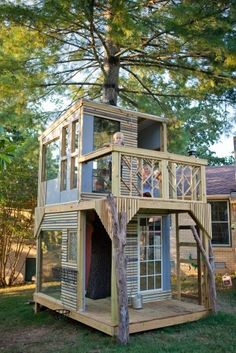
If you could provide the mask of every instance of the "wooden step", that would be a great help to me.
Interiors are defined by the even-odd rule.
[[[190,247],[197,247],[197,244],[194,242],[179,242],[178,246],[179,244],[179,246]]]

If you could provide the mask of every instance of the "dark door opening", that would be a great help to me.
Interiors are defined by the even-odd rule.
[[[36,275],[36,258],[26,258],[25,269],[25,281],[28,282],[32,282],[32,278]]]
[[[111,295],[111,240],[108,235],[99,218],[95,212],[88,214],[87,213],[86,236],[86,297],[93,299],[100,299],[108,297]]]

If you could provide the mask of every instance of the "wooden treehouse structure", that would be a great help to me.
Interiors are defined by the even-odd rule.
[[[208,269],[202,257],[197,243],[180,243],[178,220],[179,213],[187,212],[194,220],[197,226],[202,245],[207,254],[211,231],[211,214],[206,199],[205,172],[206,160],[167,153],[166,120],[155,116],[81,99],[47,129],[40,138],[40,163],[39,170],[38,203],[35,216],[35,235],[37,239],[37,282],[34,297],[36,312],[41,305],[55,310],[89,326],[111,335],[116,335],[118,324],[118,311],[115,267],[113,257],[114,248],[111,213],[107,199],[107,194],[112,193],[115,199],[118,211],[125,211],[127,216],[127,229],[125,250],[127,258],[127,271],[126,275],[129,304],[129,332],[133,333],[196,320],[206,315],[211,308],[208,285]],[[180,267],[181,259],[178,255],[180,246],[198,246],[198,303],[185,302],[181,296],[180,279]],[[176,214],[177,264],[177,286],[174,294],[171,288],[170,241],[170,214]],[[124,146],[111,143],[112,135],[118,131],[122,132],[124,139]],[[142,309],[138,310],[132,306],[133,299],[142,297]]]

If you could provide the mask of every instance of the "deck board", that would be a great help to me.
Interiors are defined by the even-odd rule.
[[[202,306],[197,304],[184,301],[181,301],[174,299],[159,301],[144,303],[143,308],[137,311],[129,306],[129,329],[130,333],[140,332],[179,324],[197,320],[207,315],[208,311]],[[68,316],[76,320],[110,335],[114,335],[117,328],[111,319],[111,302],[110,298],[101,299],[97,300],[93,300],[86,298],[86,303],[85,312],[78,312],[71,310]],[[40,293],[35,295],[35,301],[54,310],[60,307],[59,301]],[[65,307],[62,304],[61,307]]]

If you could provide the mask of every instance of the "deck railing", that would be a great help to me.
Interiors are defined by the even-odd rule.
[[[107,187],[106,191],[110,191],[116,196],[139,197],[148,197],[166,199],[172,199],[198,201],[206,201],[205,165],[208,163],[204,160],[201,160],[194,157],[188,157],[174,154],[143,149],[123,147],[114,145],[109,147],[104,148],[83,156],[80,159],[80,163],[87,163],[93,160],[97,165],[101,160],[107,169],[105,175]]]

